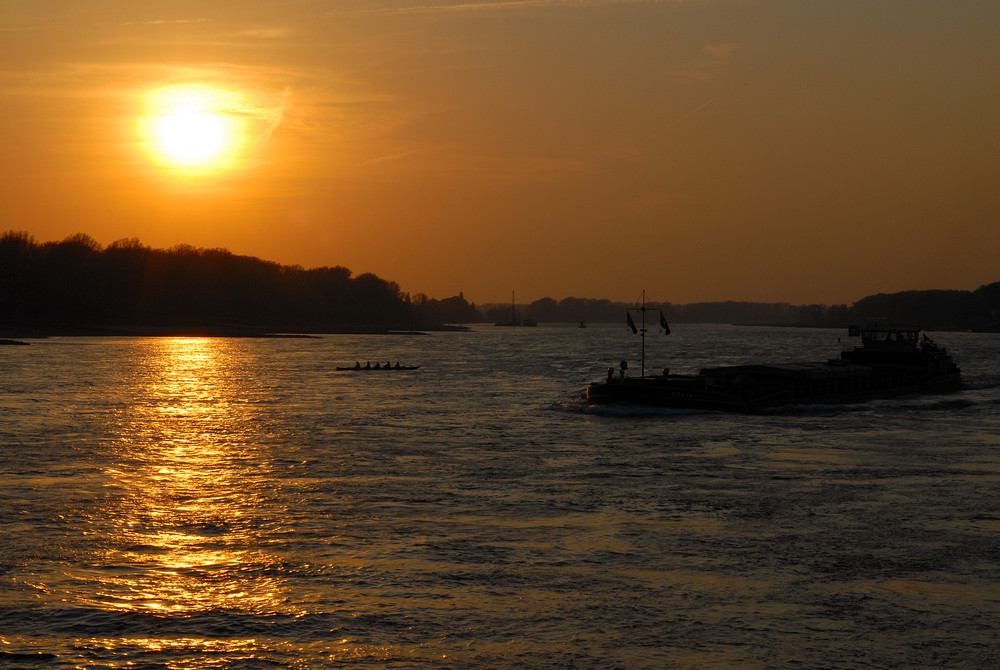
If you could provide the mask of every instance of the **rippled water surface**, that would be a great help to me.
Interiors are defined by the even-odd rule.
[[[540,668],[942,668],[997,667],[1000,657],[1000,335],[937,334],[962,365],[968,387],[953,395],[881,401],[862,406],[795,408],[754,416],[616,408],[588,409],[579,397],[586,384],[624,356],[635,357],[638,342],[623,327],[542,327],[531,329],[476,327],[472,332],[406,336],[328,336],[316,339],[54,338],[0,351],[0,667],[161,668],[519,667]],[[648,339],[647,364],[684,372],[710,364],[824,359],[838,352],[838,331],[676,325],[672,336]],[[335,369],[358,360],[421,365],[416,371],[355,373]]]

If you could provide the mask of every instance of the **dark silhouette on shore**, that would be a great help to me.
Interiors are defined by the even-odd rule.
[[[647,308],[662,311],[669,322],[841,328],[874,320],[920,327],[929,330],[969,330],[981,332],[1000,332],[1000,281],[972,291],[948,290],[909,291],[868,296],[850,305],[832,305],[816,304],[800,306],[782,303],[739,302],[735,301],[680,304],[649,302]],[[626,309],[635,305],[606,300],[569,298],[559,301],[545,297],[524,307],[527,316],[543,323],[620,323]],[[486,305],[485,320],[492,321],[505,310],[509,312],[509,305]]]
[[[368,273],[355,276],[344,266],[305,269],[234,254],[224,249],[198,249],[184,244],[165,250],[149,248],[135,239],[120,240],[104,248],[86,234],[73,235],[60,242],[38,243],[25,232],[8,232],[0,236],[0,330],[25,332],[36,329],[78,334],[98,334],[104,332],[257,335],[265,333],[370,332],[437,328],[444,322],[478,321],[478,312],[460,296],[441,301],[419,296],[414,301],[395,284]]]
[[[354,277],[346,267],[301,268],[234,254],[224,249],[200,249],[187,245],[155,250],[134,239],[118,240],[105,248],[84,233],[60,241],[40,243],[23,231],[0,234],[0,332],[17,337],[32,334],[157,334],[252,335],[291,333],[375,332],[430,330],[453,324],[500,321],[509,316],[510,304],[478,308],[461,294],[440,300],[421,294],[411,297],[396,284],[368,272]],[[871,295],[851,305],[793,305],[785,303],[723,302],[685,304],[650,303],[650,308],[662,311],[670,322],[839,327],[876,318],[931,330],[968,330],[1000,332],[1000,285],[1000,281],[972,291],[938,290]],[[618,323],[628,304],[599,299],[567,298],[560,301],[545,297],[522,307],[526,318],[545,323]]]
[[[830,306],[822,305],[796,306],[784,303],[764,303],[725,301],[685,304],[647,302],[647,308],[664,312],[668,321],[682,323],[718,323],[752,325],[809,325],[839,327],[847,324],[850,318],[851,308],[845,305]],[[592,323],[621,321],[625,310],[635,305],[617,302],[579,298],[567,298],[558,302],[548,297],[528,305],[525,312],[541,322]]]

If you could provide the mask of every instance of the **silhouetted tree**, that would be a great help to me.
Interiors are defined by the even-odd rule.
[[[22,318],[27,316],[26,310],[35,300],[33,293],[37,285],[34,280],[39,248],[33,237],[23,231],[9,231],[0,236],[0,318]]]
[[[478,322],[482,320],[482,316],[474,305],[466,301],[462,292],[458,295],[440,300],[433,299],[423,294],[417,294],[412,301],[414,312],[418,314],[426,321],[448,324],[461,324]]]
[[[558,308],[558,304],[553,298],[543,298],[533,302],[526,307],[526,317],[535,319],[540,322],[556,322],[561,321]]]
[[[284,266],[253,257],[236,255],[225,249],[200,249],[184,244],[165,250],[150,249],[135,239],[118,240],[104,249],[86,234],[73,235],[60,242],[38,243],[26,233],[11,231],[0,236],[0,325],[67,327],[131,326],[140,325],[174,328],[213,326],[244,326],[274,330],[407,327],[432,325],[401,292],[398,285],[368,272],[353,279],[348,268],[326,267],[306,270],[298,266]],[[448,308],[469,307],[462,297]]]

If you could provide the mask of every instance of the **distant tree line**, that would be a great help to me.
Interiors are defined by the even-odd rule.
[[[23,231],[0,234],[0,328],[44,328],[75,331],[141,327],[166,331],[331,332],[437,328],[445,324],[507,321],[512,305],[487,305],[480,309],[462,295],[436,300],[420,293],[412,298],[395,283],[368,273],[355,276],[341,266],[306,269],[234,254],[224,249],[199,249],[185,244],[166,249],[152,249],[133,238],[120,240],[103,247],[87,235],[77,234],[58,242],[40,243]],[[1000,332],[1000,285],[999,281],[972,291],[934,290],[872,295],[850,305],[791,305],[786,303],[712,302],[687,304],[649,303],[649,309],[662,310],[669,322],[835,327],[867,323],[871,318],[933,330],[970,330]],[[519,316],[543,323],[621,322],[630,304],[606,300],[569,297],[559,301],[547,297],[517,308]]]
[[[899,325],[911,325],[930,330],[966,330],[1000,332],[1000,282],[982,286],[974,291],[941,290],[911,291],[869,296],[851,305],[793,305],[786,303],[728,302],[709,302],[686,304],[648,303],[647,308],[663,312],[669,322],[690,323],[728,323],[748,325],[808,326],[815,327],[845,327],[852,324],[865,324],[872,320],[881,320]],[[526,316],[542,322],[617,322],[623,320],[626,309],[637,305],[592,299],[570,298],[558,301],[548,297],[533,302],[524,308]],[[505,310],[509,314],[510,306],[495,305],[484,307],[486,320],[493,320]]]
[[[795,306],[785,303],[760,303],[727,301],[680,304],[648,302],[647,309],[663,312],[668,321],[692,323],[734,323],[748,325],[801,325],[834,326],[846,324],[851,309],[844,305],[834,306],[819,305]],[[530,303],[526,310],[528,316],[543,322],[614,322],[623,320],[625,310],[637,305],[600,300],[568,298],[558,302],[549,297]]]
[[[149,248],[135,239],[121,239],[104,248],[89,236],[79,233],[59,242],[37,243],[28,233],[11,231],[0,236],[0,327],[43,327],[73,330],[140,326],[167,330],[243,328],[279,332],[407,329],[435,327],[447,321],[474,320],[478,312],[460,296],[442,301],[421,296],[414,302],[396,284],[366,272],[353,278],[350,270],[341,266],[305,269],[238,255],[223,249],[199,249],[184,244],[166,250]]]
[[[862,323],[871,318],[883,318],[897,324],[912,324],[931,330],[969,330],[981,332],[1000,332],[1000,281],[982,286],[974,291],[943,290],[909,291],[887,294],[878,294],[864,298],[852,306],[857,321]]]
[[[480,322],[483,317],[482,313],[476,308],[475,304],[467,302],[462,292],[455,296],[439,300],[431,298],[423,294],[418,294],[413,297],[412,302],[414,308],[427,322],[443,324],[466,324]]]

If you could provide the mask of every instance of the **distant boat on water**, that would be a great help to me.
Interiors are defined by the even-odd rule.
[[[861,345],[841,353],[840,357],[822,362],[756,364],[703,368],[695,375],[670,374],[667,369],[655,376],[645,375],[645,298],[644,294],[641,327],[637,327],[629,313],[626,318],[630,328],[643,336],[643,360],[640,377],[627,376],[627,363],[622,360],[619,376],[609,367],[606,380],[591,383],[586,390],[587,401],[594,405],[618,402],[662,407],[737,412],[751,412],[765,408],[806,404],[833,404],[910,394],[929,394],[956,391],[962,387],[961,371],[944,347],[940,347],[918,328],[877,325],[850,328],[849,335],[861,338]],[[669,330],[661,312],[661,327]]]
[[[406,366],[402,365],[398,362],[393,365],[387,362],[383,365],[377,361],[373,366],[369,361],[363,366],[357,361],[354,366],[339,366],[335,369],[339,371],[404,371],[417,370],[421,366]]]
[[[508,320],[504,321],[496,322],[494,326],[503,327],[536,327],[538,324],[537,320],[532,318],[521,319],[514,299],[514,293],[512,290],[512,299],[510,316]]]

